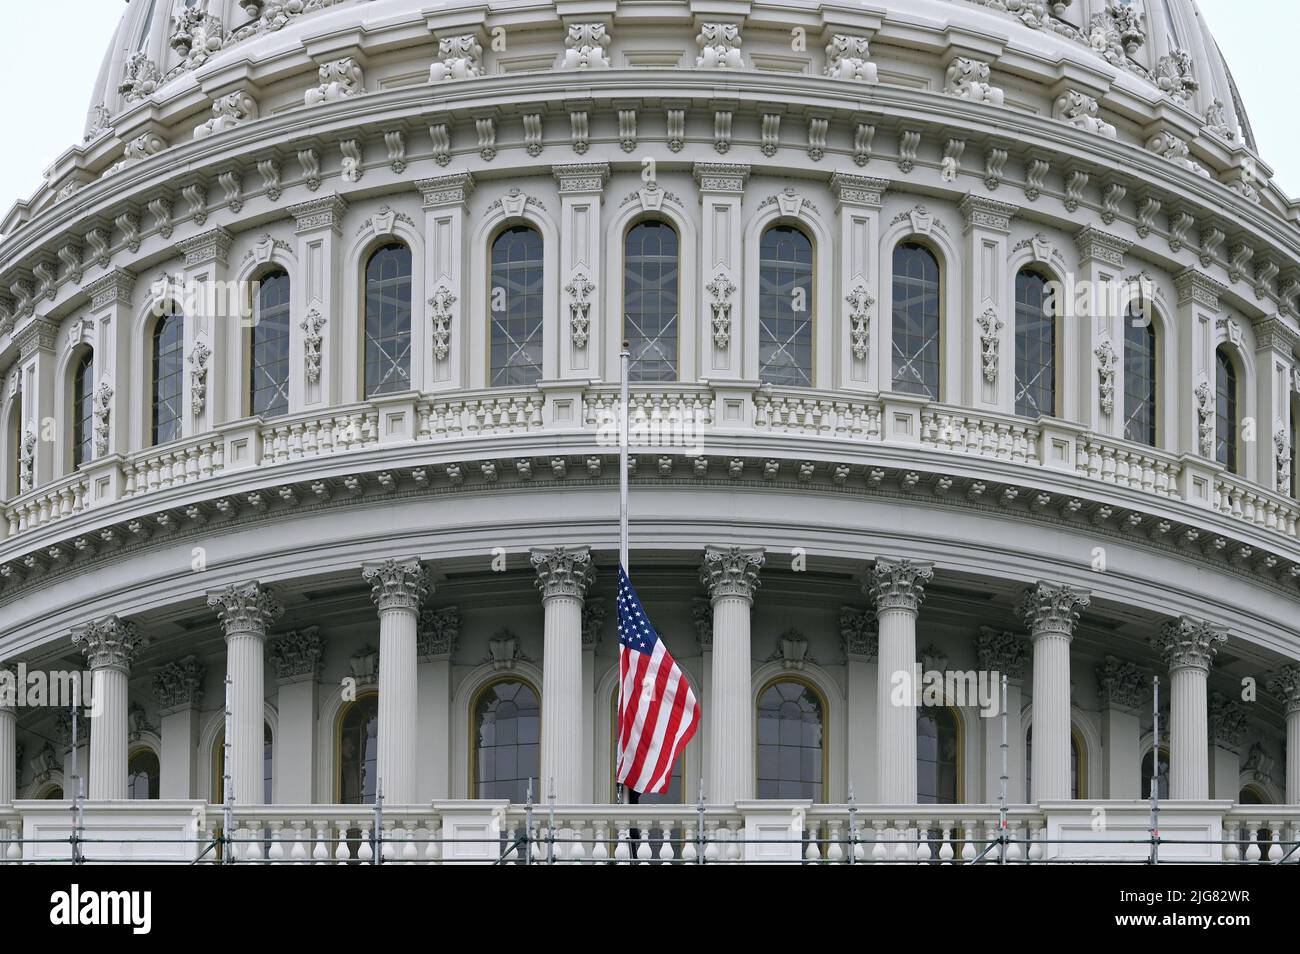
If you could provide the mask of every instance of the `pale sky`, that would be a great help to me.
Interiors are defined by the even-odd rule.
[[[9,140],[0,154],[0,216],[18,199],[30,197],[53,159],[81,137],[94,81],[116,25],[126,5],[120,0],[7,0],[10,27],[0,32],[1,87],[7,90],[0,113]],[[1295,0],[1200,0],[1200,6],[1230,65],[1249,114],[1263,160],[1274,169],[1275,180],[1290,197],[1300,196],[1300,140],[1288,67],[1297,55],[1296,38],[1300,33],[1300,3]]]

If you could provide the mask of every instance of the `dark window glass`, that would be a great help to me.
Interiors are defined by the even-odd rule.
[[[128,769],[128,798],[135,800],[157,799],[159,795],[160,766],[158,756],[151,751],[142,751],[130,758]]]
[[[1238,466],[1238,425],[1239,417],[1237,372],[1234,364],[1225,350],[1221,348],[1216,352],[1217,413],[1216,428],[1216,460],[1235,474]]]
[[[813,371],[813,248],[811,240],[799,229],[784,224],[770,227],[763,235],[760,248],[759,293],[759,376],[762,383],[784,386],[811,387]]]
[[[939,400],[941,367],[940,274],[938,262],[928,249],[913,243],[904,243],[896,247],[893,258],[892,331],[892,374],[893,390],[926,396],[933,400]]]
[[[757,794],[759,798],[796,798],[823,801],[824,731],[822,703],[816,693],[801,682],[782,681],[773,684],[763,691],[757,706]]]
[[[339,800],[344,804],[375,804],[377,782],[378,695],[372,694],[360,698],[347,709],[341,725],[339,746],[341,779]]]
[[[1125,331],[1125,439],[1151,446],[1157,445],[1157,340],[1154,324],[1136,319],[1130,312]]]
[[[152,346],[152,444],[159,445],[178,439],[182,434],[184,371],[184,317],[173,311],[160,317],[154,327]]]
[[[289,406],[290,278],[283,270],[263,276],[258,287],[255,320],[250,337],[249,413],[267,418],[287,414]]]
[[[215,768],[213,780],[213,804],[223,803],[225,798],[224,785],[225,763],[225,735],[223,727],[217,737],[215,747]],[[273,741],[270,725],[264,723],[264,755],[263,759],[264,773],[264,789],[263,798],[264,804],[273,804]]]
[[[1016,413],[1025,417],[1056,416],[1056,321],[1047,282],[1040,274],[1030,270],[1022,270],[1017,274],[1015,283],[1016,359],[1015,398]]]
[[[948,707],[924,707],[918,709],[917,774],[918,802],[922,804],[955,804],[958,800],[959,734],[955,715]]]
[[[490,386],[530,386],[542,377],[544,308],[544,265],[542,237],[536,229],[525,226],[515,226],[502,232],[493,243],[491,252],[490,311]]]
[[[1148,751],[1143,759],[1141,769],[1142,799],[1149,799],[1151,795],[1151,782],[1155,761],[1153,752]],[[1160,754],[1158,795],[1160,799],[1164,800],[1169,798],[1169,758],[1167,750],[1161,749]]]
[[[534,780],[533,798],[542,801],[542,792],[539,788],[540,742],[540,707],[537,693],[526,683],[516,680],[504,680],[492,684],[479,695],[473,715],[476,735],[473,781],[476,798],[506,798],[519,805],[527,800],[529,779]]]
[[[624,337],[629,345],[629,381],[674,381],[678,378],[679,243],[676,231],[665,221],[646,221],[636,225],[628,232],[625,245],[623,304],[624,310]]]
[[[411,349],[412,257],[408,247],[401,243],[390,243],[373,252],[366,268],[365,299],[365,359],[364,382],[366,397],[404,391],[410,387]]]
[[[1072,732],[1070,741],[1071,763],[1071,799],[1080,799],[1080,752],[1077,740]],[[1026,778],[1026,802],[1032,802],[1032,727],[1026,734],[1026,756],[1025,760]]]
[[[77,467],[91,460],[94,455],[94,401],[93,352],[86,350],[80,359],[75,369],[73,385],[73,466]]]

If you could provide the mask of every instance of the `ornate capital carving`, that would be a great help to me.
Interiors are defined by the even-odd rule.
[[[1281,668],[1277,674],[1267,684],[1268,691],[1281,699],[1288,715],[1300,711],[1300,665],[1294,664],[1287,664]]]
[[[477,185],[471,173],[465,172],[426,179],[417,180],[415,184],[421,193],[424,209],[466,205]]]
[[[713,614],[710,600],[700,597],[694,597],[692,601],[692,619],[697,635],[697,640],[702,651],[711,650],[713,642]]]
[[[882,206],[884,194],[890,185],[890,180],[836,172],[830,178],[830,188],[839,204],[878,209]]]
[[[458,606],[451,606],[436,608],[426,606],[421,613],[417,629],[417,655],[422,658],[449,656],[455,652],[458,647],[460,624],[460,614]]]
[[[226,229],[219,227],[189,238],[179,241],[176,247],[185,255],[185,267],[190,268],[212,263],[223,265],[227,265],[229,252],[234,236]]]
[[[968,193],[960,203],[959,209],[963,219],[964,232],[974,228],[982,228],[1005,233],[1010,232],[1010,222],[1018,210],[1016,206]]]
[[[249,635],[264,637],[271,624],[283,613],[283,608],[272,589],[253,581],[230,585],[220,590],[210,592],[207,597],[208,606],[216,612],[228,639],[235,636]]]
[[[557,164],[552,166],[552,172],[561,194],[579,194],[588,193],[597,194],[603,191],[604,187],[610,176],[610,168],[607,162],[583,163]]]
[[[112,305],[130,305],[136,279],[135,274],[126,270],[118,268],[109,272],[87,286],[85,290],[91,296],[91,307],[94,311]]]
[[[307,677],[314,678],[318,675],[324,648],[324,640],[318,627],[311,626],[299,630],[289,631],[277,637],[269,646],[269,658],[277,679],[301,679]]]
[[[745,164],[698,162],[694,166],[693,172],[701,192],[709,192],[742,195],[750,172],[750,166]]]
[[[1062,584],[1040,582],[1025,593],[1020,606],[1020,612],[1032,637],[1049,634],[1059,634],[1070,637],[1080,614],[1090,604],[1090,595],[1087,591]]]
[[[979,669],[987,671],[1005,673],[1011,681],[1020,681],[1023,677],[1025,668],[1030,658],[1030,644],[1023,636],[1007,631],[994,629],[990,627],[982,627],[976,639],[976,650]]]
[[[116,616],[110,616],[73,630],[71,641],[81,647],[92,670],[115,669],[129,674],[132,661],[138,650],[148,645],[148,639],[140,634],[135,625]]]
[[[161,709],[165,711],[188,706],[196,706],[202,701],[203,695],[202,685],[206,672],[206,665],[195,656],[191,655],[181,660],[168,663],[155,672],[153,678],[153,689]]]
[[[924,601],[924,587],[933,577],[933,564],[903,559],[880,558],[871,566],[869,578],[864,585],[864,591],[872,597],[877,615],[883,610],[906,610],[917,612]]]
[[[859,657],[869,660],[875,659],[878,654],[878,627],[874,611],[867,609],[860,609],[848,606],[842,606],[840,612],[841,644],[846,657]]]
[[[342,220],[348,206],[346,201],[337,193],[328,196],[289,206],[287,211],[296,221],[295,234],[302,234],[332,228],[336,233],[341,234]]]
[[[372,599],[380,612],[398,609],[416,612],[430,591],[424,568],[418,559],[390,559],[377,563],[363,564],[362,577],[372,585]]]
[[[1211,743],[1233,752],[1240,753],[1246,738],[1249,727],[1246,706],[1239,700],[1215,692],[1210,694],[1208,701],[1208,716],[1209,736]]]
[[[607,616],[608,608],[605,600],[585,600],[582,611],[582,643],[584,647],[595,647],[599,641]]]
[[[1178,304],[1198,303],[1217,312],[1220,307],[1220,296],[1228,291],[1226,287],[1204,273],[1192,267],[1187,267],[1174,276]]]
[[[1147,682],[1146,675],[1136,664],[1107,655],[1095,669],[1099,690],[1099,697],[1103,707],[1112,707],[1135,713],[1140,710],[1146,696]]]
[[[1151,644],[1162,656],[1171,671],[1187,668],[1197,669],[1207,674],[1220,645],[1227,641],[1226,631],[1209,623],[1184,616],[1165,624],[1158,636],[1152,638]]]
[[[706,586],[712,601],[727,597],[736,597],[751,601],[759,584],[759,572],[765,561],[765,552],[761,549],[746,549],[739,547],[720,548],[708,547],[705,552],[700,574],[702,583]]]
[[[536,583],[544,601],[556,597],[568,597],[582,599],[595,576],[595,569],[588,546],[578,547],[562,547],[535,549],[531,552],[531,562],[536,574]]]
[[[1132,246],[1132,242],[1099,230],[1092,226],[1087,226],[1076,234],[1075,238],[1081,265],[1093,260],[1118,268],[1123,268],[1125,255]]]

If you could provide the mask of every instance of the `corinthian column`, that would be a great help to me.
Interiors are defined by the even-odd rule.
[[[1184,617],[1166,624],[1150,644],[1161,653],[1170,670],[1171,694],[1170,738],[1170,798],[1178,800],[1203,800],[1209,797],[1207,680],[1211,664],[1220,644],[1226,641],[1226,633],[1206,622]]]
[[[87,658],[93,681],[92,714],[90,721],[90,755],[88,799],[96,801],[127,798],[128,684],[131,662],[138,649],[147,644],[147,640],[140,636],[134,625],[114,615],[73,630],[72,642],[80,645]]]
[[[1269,692],[1281,697],[1285,707],[1286,731],[1286,787],[1285,798],[1288,805],[1300,804],[1300,666],[1288,663],[1268,685]]]
[[[238,805],[260,805],[264,798],[264,722],[265,692],[264,647],[268,627],[284,612],[272,590],[254,581],[231,585],[208,594],[208,605],[215,610],[223,628],[227,647],[227,673],[230,680],[230,751],[229,762],[235,800]]]
[[[1070,744],[1071,712],[1070,646],[1074,627],[1081,611],[1089,605],[1090,596],[1086,591],[1061,584],[1040,582],[1025,594],[1020,608],[1033,643],[1032,771],[1030,796],[1036,801],[1066,800],[1071,798]]]
[[[874,601],[878,630],[876,771],[878,780],[878,800],[885,804],[912,805],[917,801],[917,730],[913,679],[916,660],[916,626],[925,586],[933,577],[932,564],[881,558],[872,566],[864,590]]]
[[[706,549],[700,576],[710,595],[713,614],[713,642],[711,682],[712,710],[708,723],[710,736],[706,782],[711,803],[726,804],[753,797],[755,786],[755,741],[753,729],[754,716],[751,695],[751,639],[750,616],[755,590],[759,584],[758,573],[765,560],[764,550],[710,547]]]
[[[557,803],[574,804],[582,802],[583,782],[583,697],[582,616],[585,594],[595,574],[589,549],[585,547],[559,547],[534,550],[531,557],[543,603],[544,629],[540,782],[542,795],[549,796],[553,785]]]
[[[363,566],[363,576],[372,586],[372,598],[379,612],[380,622],[377,778],[385,803],[404,805],[415,803],[418,715],[417,665],[417,634],[420,606],[430,589],[420,560],[413,559],[391,560]]]
[[[12,803],[16,795],[17,774],[16,731],[17,711],[16,707],[17,675],[10,667],[0,666],[0,806]]]

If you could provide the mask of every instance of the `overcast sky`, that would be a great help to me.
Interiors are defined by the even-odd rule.
[[[18,199],[30,197],[55,157],[81,137],[93,85],[115,26],[125,7],[123,0],[5,0],[9,28],[0,32],[1,87],[8,91],[0,110],[9,143],[0,152],[0,216]],[[1263,160],[1274,169],[1276,182],[1292,198],[1300,194],[1300,133],[1287,66],[1297,57],[1296,38],[1300,33],[1300,3],[1295,0],[1200,0],[1200,6],[1230,65],[1247,108]]]

